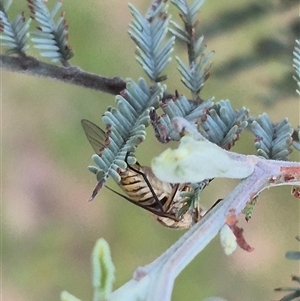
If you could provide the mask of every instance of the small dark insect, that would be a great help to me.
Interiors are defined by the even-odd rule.
[[[142,166],[137,162],[131,165],[127,163],[128,152],[124,160],[127,164],[127,169],[120,169],[119,174],[121,178],[120,182],[117,183],[126,194],[126,196],[106,186],[110,190],[132,203],[149,211],[155,215],[157,220],[164,225],[171,228],[178,228],[185,229],[189,228],[201,218],[201,210],[196,208],[193,212],[187,211],[179,217],[177,217],[177,213],[185,204],[180,195],[180,192],[189,190],[189,186],[185,185],[173,184],[161,181],[154,175],[150,167]],[[105,132],[99,127],[93,123],[84,119],[81,122],[86,135],[95,152],[101,156],[101,153],[105,147]]]

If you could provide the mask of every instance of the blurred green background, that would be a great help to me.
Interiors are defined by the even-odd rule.
[[[109,242],[116,269],[116,288],[128,281],[136,267],[150,263],[177,240],[184,232],[163,228],[148,213],[104,189],[93,202],[86,202],[96,184],[95,177],[85,168],[92,163],[90,158],[93,152],[81,128],[80,119],[85,118],[101,125],[101,116],[108,106],[114,105],[114,96],[61,83],[52,80],[15,74],[1,71],[2,118],[2,204],[3,213],[2,226],[3,300],[23,301],[58,300],[61,291],[66,290],[83,300],[92,300],[90,255],[96,239],[103,237]],[[246,105],[254,117],[266,111],[275,123],[287,116],[295,128],[299,123],[299,99],[295,94],[296,84],[292,79],[292,53],[296,36],[299,32],[298,1],[205,1],[200,14],[201,33],[205,36],[208,51],[215,50],[210,77],[201,95],[205,98],[215,96],[217,100],[229,98],[236,109]],[[290,195],[290,186],[263,191],[255,210],[253,218],[247,223],[240,219],[249,243],[256,249],[251,254],[238,249],[230,258],[223,253],[217,237],[188,267],[176,280],[172,300],[201,300],[212,295],[225,297],[228,301],[239,300],[247,301],[279,299],[281,295],[272,291],[275,287],[291,285],[290,274],[298,274],[298,265],[283,258],[285,251],[300,248],[294,238],[299,232],[299,201]],[[69,26],[69,40],[76,54],[71,63],[91,72],[107,76],[119,76],[136,80],[144,75],[134,57],[135,46],[127,34],[127,30],[131,17],[126,1],[65,0],[63,6]],[[225,197],[235,185],[235,181],[215,180],[205,191],[203,199],[207,206],[219,198]],[[149,165],[151,159],[165,148],[156,142],[150,129],[147,140],[139,148],[137,156],[142,165]],[[188,93],[181,85],[174,59],[168,69],[169,77],[167,83],[169,92],[178,89],[180,93]],[[247,132],[234,151],[255,154],[253,143],[254,137]],[[25,10],[28,18],[26,2],[18,0],[13,3],[8,15],[15,17],[17,12]],[[145,12],[151,1],[131,1],[140,11]],[[175,52],[184,58],[185,48],[177,43]],[[294,152],[292,158],[298,161],[300,156]],[[175,17],[176,13],[171,5],[170,11]],[[110,180],[109,185],[116,189],[116,185]],[[47,3],[52,7],[54,0]]]

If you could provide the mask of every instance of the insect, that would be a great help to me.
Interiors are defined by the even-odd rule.
[[[171,228],[178,228],[185,229],[189,228],[202,217],[200,208],[196,208],[193,210],[188,210],[179,217],[177,217],[177,213],[185,204],[180,195],[180,191],[189,191],[189,186],[185,185],[173,184],[161,181],[154,175],[150,167],[142,166],[137,162],[131,165],[127,163],[128,152],[124,160],[127,164],[127,168],[118,170],[121,179],[118,185],[125,192],[126,196],[106,186],[110,190],[132,203],[149,211],[155,215],[157,220],[164,225]],[[81,122],[88,140],[96,153],[99,155],[104,148],[105,132],[95,124],[85,119],[81,121]]]

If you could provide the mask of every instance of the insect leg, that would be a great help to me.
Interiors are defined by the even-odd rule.
[[[175,184],[173,188],[172,187],[172,192],[169,196],[163,207],[165,208],[164,210],[166,213],[169,209],[173,200],[174,200],[174,198],[178,190],[179,186],[179,184]]]

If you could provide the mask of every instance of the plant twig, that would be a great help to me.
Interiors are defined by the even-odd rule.
[[[154,300],[159,301],[166,301],[171,300],[171,295],[175,279],[180,272],[191,262],[198,253],[202,251],[215,236],[226,222],[226,218],[233,214],[237,217],[249,201],[257,194],[269,187],[285,185],[300,185],[300,164],[297,162],[287,162],[261,159],[252,155],[256,162],[255,170],[249,177],[239,183],[236,187],[223,201],[218,203],[205,217],[186,233],[173,245],[159,257],[147,266],[137,269],[134,274],[133,279],[111,294],[109,300],[136,300],[140,299],[150,301]]]
[[[5,55],[0,55],[0,66],[2,69],[14,72],[42,77],[55,79],[63,82],[96,90],[115,95],[119,94],[123,90],[125,89],[126,85],[125,81],[119,77],[108,78],[83,71],[83,70],[77,67],[62,67],[40,61],[32,57],[27,56],[21,57],[16,57]]]

